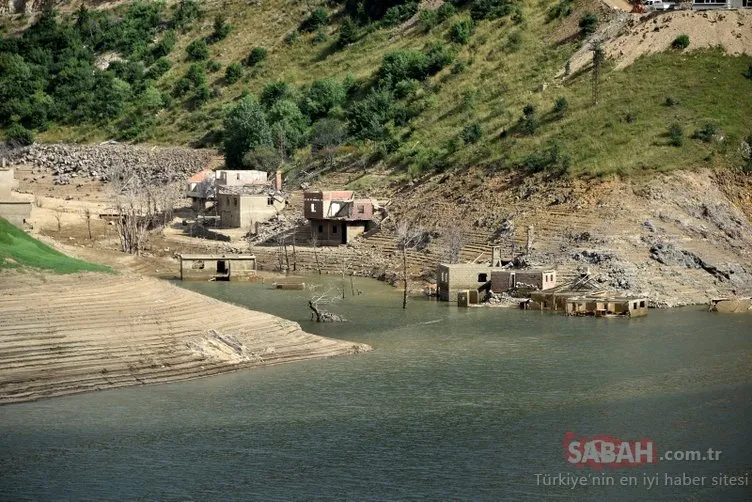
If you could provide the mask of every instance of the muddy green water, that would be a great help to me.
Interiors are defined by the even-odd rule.
[[[189,283],[185,286],[211,296],[295,320],[311,332],[371,344],[376,350],[370,354],[269,367],[183,383],[125,389],[0,407],[0,500],[396,500],[749,500],[752,488],[752,315],[713,315],[698,309],[653,311],[643,320],[570,318],[545,313],[498,309],[462,309],[422,299],[411,300],[407,312],[400,309],[400,293],[382,284],[358,279],[354,286],[366,293],[348,298],[331,308],[352,320],[346,324],[311,324],[303,292],[270,290],[260,285],[233,283]],[[569,431],[585,437],[606,434],[629,440],[651,438],[660,454],[667,450],[722,450],[719,461],[668,462],[615,470],[576,469],[566,462],[562,440]],[[613,479],[615,486],[549,486],[535,474],[556,476],[560,474]],[[706,476],[704,486],[664,486],[666,475]],[[748,480],[747,486],[711,486],[719,474]],[[659,475],[660,486],[648,490],[643,475]],[[639,486],[618,485],[632,475]]]

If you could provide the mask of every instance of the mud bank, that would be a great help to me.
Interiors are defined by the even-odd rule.
[[[326,338],[307,333],[296,323],[271,315],[231,305],[149,278],[87,274],[72,276],[43,276],[4,271],[0,278],[0,405],[102,389],[186,380],[253,367],[371,351],[368,345]]]

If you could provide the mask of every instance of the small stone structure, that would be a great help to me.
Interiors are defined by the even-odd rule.
[[[180,280],[200,279],[221,280],[240,280],[247,279],[255,274],[257,263],[255,255],[205,255],[177,254],[180,265]]]
[[[531,294],[531,300],[526,305],[526,309],[561,311],[569,315],[582,316],[609,317],[618,317],[623,316],[630,317],[645,316],[648,312],[648,300],[643,297],[624,297],[605,292],[599,292],[587,293],[571,291],[562,292],[552,291],[540,291]]]
[[[22,226],[30,217],[32,209],[32,203],[27,201],[13,199],[12,192],[18,187],[18,183],[15,178],[14,169],[6,167],[6,160],[3,158],[0,165],[0,216],[16,226]]]
[[[445,301],[454,301],[457,297],[459,290],[473,290],[478,291],[490,288],[491,275],[495,271],[502,271],[503,269],[490,266],[486,264],[439,264],[437,268],[437,274],[436,278],[437,286],[437,293],[440,300]]]
[[[312,235],[320,245],[335,245],[346,244],[370,229],[374,214],[374,200],[365,198],[356,198],[353,191],[328,191],[312,190],[304,192],[304,215],[310,221]]]

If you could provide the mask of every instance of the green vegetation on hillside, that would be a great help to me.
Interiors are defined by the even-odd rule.
[[[36,240],[4,219],[0,217],[0,269],[7,268],[29,267],[38,269],[49,270],[55,273],[64,274],[87,271],[100,272],[113,272],[109,267],[90,263],[69,257]]]
[[[729,57],[717,50],[688,52],[674,51],[642,58],[625,70],[615,71],[606,62],[601,73],[598,105],[593,105],[591,72],[587,68],[563,80],[556,76],[600,20],[592,13],[598,6],[588,0],[561,0],[554,5],[525,0],[453,0],[432,12],[418,12],[418,1],[336,0],[310,3],[308,12],[288,3],[273,1],[251,6],[241,1],[224,2],[221,12],[209,10],[194,0],[185,0],[169,7],[159,2],[133,1],[112,11],[80,11],[65,17],[48,10],[20,36],[0,37],[0,126],[19,143],[29,142],[32,130],[43,140],[100,140],[108,138],[223,148],[232,167],[304,166],[319,159],[333,166],[338,155],[357,156],[372,164],[382,162],[411,178],[428,172],[479,165],[489,169],[596,175],[716,165],[742,166],[741,141],[752,133],[752,101],[739,99],[751,81],[743,76],[752,63],[750,56]],[[688,138],[678,147],[667,131],[675,123],[690,133],[710,123],[717,129],[711,140]],[[114,60],[105,69],[95,67],[107,57]],[[677,105],[664,105],[669,96]]]

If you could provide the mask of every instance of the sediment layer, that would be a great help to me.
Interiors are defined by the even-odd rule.
[[[245,368],[370,351],[370,346],[308,334],[296,323],[271,315],[224,303],[154,279],[93,274],[36,278],[21,273],[3,272],[0,276],[0,405],[96,390],[138,385],[179,381],[223,373]]]

